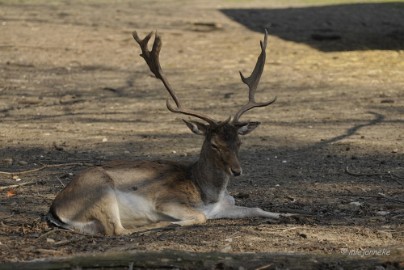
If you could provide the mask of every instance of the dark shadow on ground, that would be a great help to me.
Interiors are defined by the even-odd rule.
[[[330,226],[330,228],[352,226],[363,226],[367,228],[379,228],[383,226],[400,226],[402,215],[403,189],[402,175],[403,155],[390,153],[366,153],[355,157],[341,140],[352,136],[363,127],[381,124],[386,118],[381,114],[373,113],[373,118],[366,122],[356,124],[345,130],[341,130],[341,134],[317,144],[295,148],[284,146],[275,147],[265,144],[269,139],[265,137],[261,146],[243,149],[241,155],[244,175],[232,180],[229,189],[239,206],[260,207],[266,210],[281,212],[293,212],[307,214],[301,217],[278,221],[283,224]],[[12,157],[17,164],[8,166],[4,164],[0,165],[0,171],[18,171],[37,168],[42,164],[78,162],[83,162],[83,165],[50,168],[21,176],[22,180],[18,182],[0,174],[0,187],[17,183],[35,182],[31,185],[14,188],[17,195],[7,198],[5,190],[0,196],[0,214],[3,226],[9,229],[6,236],[15,241],[30,241],[39,247],[53,248],[53,244],[37,240],[39,235],[46,235],[49,229],[40,219],[48,210],[54,196],[72,179],[73,175],[86,168],[88,164],[98,165],[113,159],[166,159],[180,161],[191,161],[197,159],[197,155],[183,156],[176,155],[164,156],[152,156],[138,155],[122,157],[118,152],[107,155],[103,154],[101,149],[79,149],[78,151],[23,147],[0,149],[0,157]],[[206,231],[224,232],[246,228],[257,227],[268,222],[262,219],[247,219],[245,220],[225,221],[221,220],[211,221],[203,225],[203,229],[184,228],[159,234],[133,235],[129,238],[142,247],[143,243],[164,241],[178,245],[189,245],[189,235],[201,234],[195,241],[204,237],[212,242],[217,234],[204,235]],[[98,251],[123,244],[116,240],[112,246],[109,238],[98,238],[95,246],[93,237],[73,236],[68,233],[59,232],[51,237],[75,239],[81,243],[74,245],[68,241],[72,253]],[[146,148],[151,149],[158,147],[155,142],[138,141],[135,137],[130,141],[108,145],[112,149],[123,149],[143,145],[142,153],[147,153]],[[158,134],[149,134],[159,140],[160,145],[170,145],[169,139]],[[351,175],[344,171],[347,165],[359,175]],[[399,178],[393,179],[391,173],[400,173]],[[398,237],[399,231],[393,231],[391,238]],[[382,216],[376,216],[378,212],[386,213]],[[184,139],[188,139],[184,134],[180,134]],[[121,237],[122,241],[129,239]],[[386,197],[380,196],[382,192]]]
[[[221,11],[230,18],[254,31],[262,32],[266,27],[271,35],[275,35],[285,40],[307,44],[316,49],[327,52],[340,51],[371,50],[404,50],[404,3],[396,2],[389,3],[369,3],[303,7],[271,9],[222,9]]]
[[[394,209],[389,203],[398,203],[379,196],[379,192],[396,196],[396,200],[404,201],[403,197],[395,191],[402,189],[404,184],[402,167],[404,163],[404,156],[398,153],[368,153],[356,154],[349,144],[341,141],[355,135],[361,128],[382,124],[385,120],[385,116],[371,111],[373,118],[365,122],[354,124],[346,130],[341,130],[341,134],[311,145],[294,148],[290,148],[286,146],[272,147],[264,143],[271,138],[263,137],[261,147],[241,150],[241,160],[245,175],[233,180],[230,188],[237,194],[262,192],[262,198],[241,196],[240,204],[250,206],[258,206],[276,211],[299,211],[303,209],[311,215],[321,217],[321,221],[315,220],[310,222],[329,223],[344,218],[344,224],[348,224],[358,219],[364,221],[373,216],[375,212],[374,207],[380,207],[387,206]],[[32,177],[37,173],[47,173],[59,175],[60,178],[50,179],[46,175],[44,183],[49,181],[58,183],[64,177],[64,182],[69,182],[71,178],[70,172],[77,172],[81,169],[92,164],[96,166],[114,159],[127,160],[151,159],[155,160],[159,159],[174,160],[181,162],[189,162],[197,160],[197,153],[182,155],[169,155],[149,156],[140,155],[134,156],[124,155],[117,149],[139,149],[146,154],[148,149],[158,148],[158,145],[172,145],[172,135],[151,134],[146,137],[152,139],[145,141],[145,137],[134,137],[129,141],[117,144],[109,143],[108,149],[116,149],[115,153],[105,155],[101,150],[87,149],[74,150],[52,147],[47,149],[24,147],[19,148],[7,147],[0,150],[0,157],[13,157],[10,165],[1,164],[0,171],[19,172],[39,168],[44,164],[67,163],[83,163],[72,166],[51,168],[41,171],[37,171]],[[368,201],[368,207],[346,209],[335,214],[336,203],[348,203],[352,200]],[[315,189],[316,184],[323,185],[334,185],[335,189],[327,191]],[[9,177],[0,173],[0,185],[10,185]],[[183,140],[193,140],[191,135],[182,133],[177,135]],[[358,185],[367,186],[372,192],[357,190]],[[306,198],[301,202],[296,202],[287,198]],[[282,186],[273,194],[276,185]],[[59,191],[62,187],[58,187],[53,193]],[[351,171],[345,171],[348,166]],[[396,219],[388,221],[394,223]],[[142,138],[141,142],[136,138]],[[355,214],[360,215],[354,218]]]

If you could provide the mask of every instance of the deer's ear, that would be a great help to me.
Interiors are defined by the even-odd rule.
[[[188,127],[194,134],[201,135],[205,135],[207,131],[207,125],[204,124],[196,121],[188,121],[183,119],[183,120]]]
[[[260,122],[245,122],[241,123],[237,123],[236,126],[238,129],[238,134],[241,135],[245,135],[251,132],[261,124]]]

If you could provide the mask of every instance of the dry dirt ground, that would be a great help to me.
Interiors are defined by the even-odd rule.
[[[403,268],[404,166],[404,7],[402,3],[356,3],[352,1],[187,1],[183,0],[149,1],[21,1],[1,0],[0,5],[0,249],[0,262],[9,262],[102,252],[144,250],[156,251],[169,249],[198,252],[218,251],[230,253],[259,252],[339,256],[343,254],[350,258],[366,259],[372,256],[395,263],[384,267]],[[263,122],[255,132],[244,138],[241,154],[244,175],[232,180],[229,189],[239,205],[256,206],[272,211],[299,212],[307,215],[270,224],[266,219],[216,220],[200,226],[120,237],[91,237],[49,228],[43,218],[56,194],[84,167],[114,159],[136,160],[161,158],[180,161],[197,159],[202,139],[190,133],[178,116],[168,112],[165,106],[166,93],[159,81],[152,78],[130,33],[135,29],[142,35],[157,28],[163,39],[161,62],[171,83],[187,106],[224,120],[246,101],[247,89],[240,81],[238,71],[251,72],[259,52],[259,41],[266,26],[270,34],[267,62],[257,98],[264,101],[277,95],[278,101],[268,108],[253,110],[243,118]]]

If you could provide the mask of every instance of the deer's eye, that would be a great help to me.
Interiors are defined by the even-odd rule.
[[[220,152],[220,151],[219,147],[215,144],[211,143],[212,149],[214,149],[216,151]]]

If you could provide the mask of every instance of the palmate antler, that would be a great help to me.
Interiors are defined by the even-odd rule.
[[[175,103],[177,108],[172,107],[168,98],[166,104],[168,109],[172,112],[196,117],[205,121],[212,126],[218,126],[229,122],[231,118],[228,119],[222,122],[215,120],[206,115],[188,109],[184,109],[176,95],[174,90],[169,83],[162,70],[159,60],[159,56],[162,45],[161,37],[155,32],[155,38],[151,52],[148,48],[148,43],[154,32],[150,32],[144,39],[140,39],[136,31],[133,33],[133,37],[140,47],[143,53],[140,56],[144,58],[150,70],[156,77],[162,81],[165,87]],[[273,100],[266,102],[255,102],[255,93],[265,65],[267,40],[268,34],[266,30],[265,31],[264,42],[260,41],[261,53],[258,58],[256,65],[251,75],[247,78],[240,72],[241,79],[249,88],[249,101],[236,113],[232,119],[233,124],[239,123],[239,120],[242,115],[249,110],[256,107],[264,107],[276,102],[276,96]]]
[[[167,107],[171,112],[178,113],[195,117],[199,118],[207,122],[212,126],[217,125],[218,122],[207,116],[203,114],[195,112],[191,110],[183,108],[179,100],[176,95],[174,89],[170,85],[168,81],[161,68],[159,60],[159,54],[162,46],[162,42],[160,36],[155,32],[155,38],[151,52],[148,48],[148,43],[154,32],[150,32],[144,39],[140,39],[136,31],[133,33],[133,37],[140,47],[143,53],[140,56],[144,58],[151,71],[156,77],[162,81],[165,87],[176,104],[177,108],[173,108],[168,99],[166,103]]]
[[[257,107],[264,107],[270,105],[276,101],[276,97],[270,101],[266,102],[255,102],[255,93],[259,83],[261,76],[263,72],[266,58],[266,54],[267,40],[268,34],[266,28],[265,30],[264,42],[260,41],[261,53],[258,58],[256,65],[251,75],[247,78],[240,72],[241,79],[249,88],[249,101],[243,106],[240,109],[234,116],[232,122],[235,123],[239,122],[239,118],[246,112],[251,109]]]

